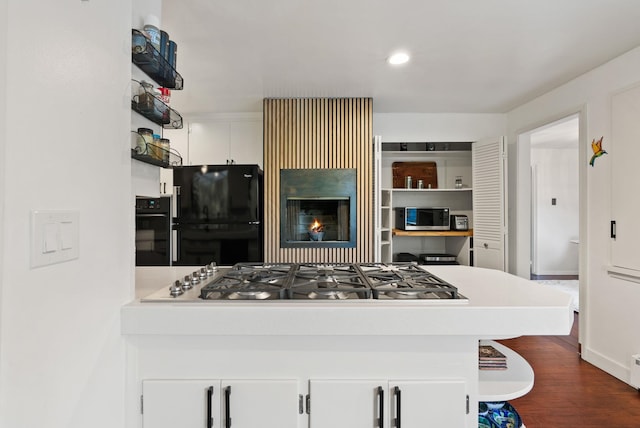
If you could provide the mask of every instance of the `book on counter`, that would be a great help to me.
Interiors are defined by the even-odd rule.
[[[490,345],[479,345],[479,368],[482,370],[503,370],[507,368],[507,359],[505,355],[494,347]]]

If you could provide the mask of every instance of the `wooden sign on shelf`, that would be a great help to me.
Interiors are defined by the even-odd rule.
[[[438,189],[437,170],[436,162],[431,161],[427,162],[392,162],[393,188],[406,188],[405,180],[407,176],[412,176],[412,188],[418,188],[418,181],[422,179],[424,188]]]

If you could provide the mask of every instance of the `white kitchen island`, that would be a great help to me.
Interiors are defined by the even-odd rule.
[[[467,300],[441,301],[261,301],[239,302],[219,301],[152,303],[133,301],[122,308],[122,332],[126,339],[130,374],[127,384],[128,427],[160,428],[178,426],[227,428],[230,422],[234,428],[361,428],[397,426],[400,415],[405,428],[420,426],[476,427],[478,399],[514,397],[528,391],[526,361],[513,381],[504,372],[496,378],[478,372],[478,341],[529,335],[569,335],[573,320],[569,295],[499,271],[462,266],[428,266],[429,271],[457,287]],[[490,388],[483,388],[480,382],[490,382]],[[145,411],[141,414],[141,395]]]

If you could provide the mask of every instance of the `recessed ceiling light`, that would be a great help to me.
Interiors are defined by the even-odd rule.
[[[404,52],[399,52],[392,54],[387,60],[389,64],[396,65],[400,65],[408,62],[410,58],[408,54]]]

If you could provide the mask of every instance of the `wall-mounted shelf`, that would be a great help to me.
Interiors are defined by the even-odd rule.
[[[182,165],[182,159],[179,155],[170,152],[170,156],[169,160],[162,160],[148,154],[143,154],[138,152],[137,149],[131,149],[131,157],[139,161],[164,168],[169,168]]]
[[[384,154],[400,154],[405,153],[409,154],[419,152],[437,155],[451,153],[471,152],[472,148],[472,142],[382,142],[381,149]]]
[[[394,227],[393,232],[393,236],[401,236],[424,237],[436,237],[440,236],[449,237],[473,237],[473,229],[465,231],[456,231],[452,230],[438,231],[407,231],[395,228]]]
[[[132,29],[132,62],[135,64],[160,86],[170,89],[177,90],[183,89],[183,78],[174,68],[139,30]]]
[[[178,152],[172,149],[166,149],[156,144],[146,143],[141,135],[135,131],[132,131],[132,140],[131,157],[139,161],[164,168],[170,168],[182,165],[182,157]]]
[[[172,129],[180,129],[184,126],[182,116],[176,110],[172,109],[160,99],[143,87],[140,82],[136,80],[132,80],[132,94],[131,105],[133,110],[155,123],[165,128]]]

